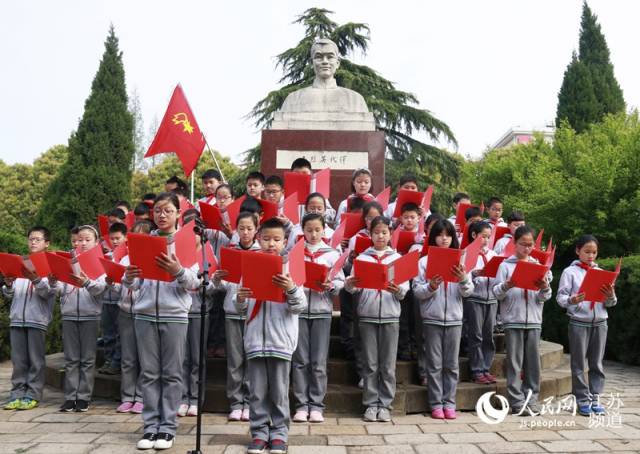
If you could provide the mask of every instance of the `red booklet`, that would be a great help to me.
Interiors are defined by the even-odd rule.
[[[326,168],[322,170],[315,173],[312,177],[310,182],[310,186],[309,193],[317,192],[321,193],[328,200],[330,196],[330,186],[331,188],[330,179],[331,175],[330,168]]]
[[[539,288],[536,282],[544,278],[549,270],[549,267],[535,263],[521,260],[517,262],[516,266],[510,279],[514,286],[522,289],[538,291]]]
[[[413,232],[404,230],[399,227],[393,232],[391,243],[391,247],[397,250],[398,253],[402,254],[406,254],[415,242],[417,232]]]
[[[383,210],[387,210],[389,203],[391,192],[391,188],[392,187],[388,186],[381,192],[375,197],[375,201],[376,201],[382,206]]]
[[[35,270],[39,277],[43,278],[48,276],[51,272],[46,256],[46,252],[42,252],[34,253],[29,256],[30,261],[34,270]]]
[[[329,280],[333,280],[338,273],[340,272],[349,256],[350,252],[349,250],[348,250],[343,253],[333,265],[329,273]]]
[[[393,282],[397,285],[401,284],[417,276],[419,272],[418,264],[420,256],[418,251],[413,251],[396,260],[389,265],[387,265],[388,269],[387,274],[387,282]]]
[[[71,259],[65,257],[54,253],[46,252],[46,255],[51,274],[53,274],[58,281],[66,283],[76,287],[76,284],[72,281],[70,275],[75,274],[72,266]]]
[[[305,277],[304,240],[297,240],[297,242],[287,255],[287,263],[284,268],[290,275],[297,286],[302,286],[305,281]]]
[[[128,255],[128,249],[126,243],[121,243],[119,246],[114,249],[112,253],[112,257],[114,262],[119,263],[124,257]]]
[[[262,199],[257,199],[262,208],[262,214],[261,223],[265,222],[265,221],[274,217],[278,216],[279,211],[279,207],[277,203],[270,202],[266,200]]]
[[[197,241],[194,229],[195,222],[191,221],[178,230],[174,235],[175,253],[182,266],[188,268],[197,263]]]
[[[220,249],[220,259],[219,268],[228,272],[228,275],[223,279],[227,281],[238,284],[240,282],[242,275],[242,255],[246,253],[249,254],[253,252],[244,251],[239,249],[224,247]]]
[[[515,254],[516,247],[514,239],[512,238],[505,246],[502,255],[506,257],[509,257]]]
[[[223,230],[223,217],[222,213],[218,207],[214,205],[211,205],[202,201],[199,202],[200,211],[202,219],[206,226],[208,228],[216,230]]]
[[[542,241],[543,237],[544,229],[541,229],[539,232],[535,241],[535,247],[533,248],[540,250],[541,248]],[[547,249],[550,250],[550,248]]]
[[[226,218],[225,221],[226,223],[228,218],[228,223],[231,227],[231,229],[235,229],[237,225],[237,218],[240,212],[240,208],[243,202],[247,197],[243,195],[235,200],[231,204],[227,206],[225,211],[223,213],[223,219]]]
[[[131,231],[135,223],[135,215],[133,211],[130,211],[126,214],[125,219],[125,224],[127,227],[127,231]]]
[[[499,240],[506,234],[510,234],[510,230],[509,227],[503,226],[494,226],[492,229],[491,237],[490,238],[488,248],[493,249],[498,240]]]
[[[363,235],[358,234],[357,236],[356,234],[355,241],[354,250],[356,254],[360,254],[370,247],[374,246],[373,245],[371,238]]]
[[[326,281],[329,273],[329,268],[322,264],[305,261],[305,271],[306,279],[304,283],[304,287],[320,292],[325,291],[318,284]]]
[[[596,269],[591,268],[587,270],[585,276],[578,292],[578,294],[583,293],[585,294],[585,301],[592,301],[591,310],[594,307],[596,302],[603,302],[607,299],[600,289],[605,285],[614,284],[619,274],[621,263],[619,262],[615,271],[612,271]]]
[[[433,185],[430,185],[427,189],[424,194],[423,204],[422,207],[425,213],[428,211],[430,211],[430,207],[434,189]]]
[[[98,224],[100,235],[110,249],[112,248],[109,237],[109,226],[108,217],[105,215],[98,215],[97,220],[98,220]]]
[[[356,259],[353,261],[353,274],[359,279],[358,288],[368,289],[383,290],[387,288],[387,269],[386,265],[379,263]]]
[[[428,243],[428,238],[425,237],[424,240],[421,251],[420,252],[420,257],[423,257],[428,255],[429,247],[430,247]]]
[[[102,257],[98,259],[100,264],[103,268],[103,272],[102,274],[106,273],[107,277],[116,283],[121,283],[124,276],[126,270],[126,266],[111,261]]]
[[[538,249],[533,249],[530,255],[539,261],[539,263],[550,267],[553,263],[555,255],[555,248],[547,251],[543,251]]]
[[[466,272],[470,272],[476,266],[479,255],[482,248],[482,237],[478,236],[473,242],[464,249],[465,253],[464,266]]]
[[[343,238],[349,238],[349,239],[365,227],[365,224],[361,213],[342,213],[341,218],[340,227],[344,222],[345,226]]]
[[[160,255],[167,252],[167,242],[165,237],[144,234],[130,233],[127,237],[130,263],[142,269],[142,278],[168,282],[173,280],[173,277],[167,272],[158,267],[155,260]]]
[[[413,191],[404,189],[400,189],[397,196],[396,201],[395,210],[394,208],[393,218],[398,218],[401,214],[402,206],[408,203],[413,203],[422,208],[424,199],[425,193],[417,191]]]
[[[281,274],[283,270],[283,256],[259,252],[254,253],[242,254],[241,262],[242,282],[242,286],[251,289],[254,299],[259,300],[281,302],[285,302],[283,289],[280,288],[273,284],[272,279],[276,274]]]
[[[461,228],[466,224],[466,220],[465,213],[467,209],[475,206],[480,209],[480,215],[484,214],[484,204],[482,203],[478,206],[466,203],[462,203],[458,205],[456,212],[456,219],[455,223]]]
[[[298,208],[299,206],[298,202],[297,193],[294,193],[284,199],[282,210],[281,208],[281,213],[290,220],[292,224],[300,224],[300,212]]]
[[[22,269],[25,265],[24,261],[20,255],[5,253],[0,253],[0,271],[3,275],[7,277],[20,278],[24,278],[24,273],[23,275]]]
[[[500,265],[507,257],[501,256],[494,256],[489,260],[485,266],[482,271],[482,276],[484,277],[495,278],[497,274],[498,269]]]
[[[89,279],[94,280],[103,275],[104,271],[99,259],[104,257],[101,245],[97,245],[89,250],[78,255],[77,259],[81,269],[85,273]]]
[[[445,282],[458,282],[458,278],[454,276],[451,270],[456,265],[460,264],[461,260],[462,250],[451,248],[446,248],[434,246],[429,247],[426,274],[426,279],[429,280],[436,275],[440,275]]]
[[[286,171],[284,173],[285,197],[288,197],[297,192],[298,204],[304,204],[310,192],[311,180],[311,175],[304,174],[296,172]]]
[[[341,223],[335,231],[331,238],[331,242],[330,244],[332,248],[337,249],[341,242],[344,237],[345,229],[346,229],[346,225],[345,223]]]

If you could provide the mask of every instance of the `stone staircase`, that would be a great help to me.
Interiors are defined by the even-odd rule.
[[[358,414],[362,412],[362,392],[357,386],[358,378],[354,361],[343,359],[339,336],[332,334],[330,345],[330,357],[328,365],[328,391],[325,399],[326,411],[332,414]],[[498,351],[490,371],[498,378],[498,383],[491,385],[480,385],[470,382],[470,374],[467,357],[460,357],[460,381],[457,392],[457,407],[461,410],[473,410],[479,397],[486,392],[493,391],[506,397],[505,360],[503,335],[497,333],[494,337]],[[540,400],[552,396],[560,396],[571,392],[571,377],[568,356],[564,354],[562,345],[543,341],[540,346],[541,376],[541,387]],[[428,406],[426,389],[418,384],[417,362],[413,361],[398,361],[396,368],[397,389],[393,407],[393,414],[406,414],[428,412]],[[226,359],[216,358],[207,360],[206,393],[204,407],[207,412],[228,412],[228,404],[225,391]],[[96,374],[94,390],[94,396],[119,400],[120,392],[120,376],[112,376]],[[47,356],[46,383],[57,388],[63,388],[64,358],[62,352]],[[333,323],[332,333],[337,333],[337,323]],[[100,349],[98,355],[98,364],[102,363]]]

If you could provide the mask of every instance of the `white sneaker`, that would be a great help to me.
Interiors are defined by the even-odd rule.
[[[322,412],[321,412],[317,410],[312,410],[310,413],[309,418],[309,422],[314,423],[320,423],[324,422],[324,418]]]
[[[190,405],[186,413],[187,416],[197,416],[198,414],[198,409],[196,405]]]
[[[228,421],[239,421],[241,420],[243,411],[239,409],[235,409],[230,412],[228,416]]]
[[[142,436],[144,437],[138,441],[136,447],[140,450],[146,450],[154,448],[154,446],[156,439],[157,435],[154,433],[146,433]]]
[[[389,410],[386,408],[378,408],[377,420],[381,422],[390,422],[391,420],[391,416]]]
[[[182,417],[186,416],[189,406],[186,404],[181,404],[177,412],[177,416]]]
[[[359,387],[357,388],[363,389],[364,383],[363,378],[360,378],[360,379],[357,386]]]
[[[308,412],[304,410],[298,410],[295,414],[293,418],[294,423],[295,422],[307,422],[308,416]]]
[[[158,433],[157,438],[154,445],[154,449],[159,450],[169,449],[173,446],[175,438],[174,436],[166,433]]]
[[[242,414],[241,419],[243,421],[249,421],[250,419],[250,409],[248,408],[246,408],[242,410]]]
[[[363,418],[366,421],[371,422],[375,422],[377,421],[378,409],[375,407],[368,407],[365,412]]]

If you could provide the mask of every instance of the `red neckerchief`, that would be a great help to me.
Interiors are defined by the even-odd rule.
[[[310,259],[310,261],[315,263],[316,259],[326,253],[327,251],[322,249],[322,248],[315,252],[311,252],[310,250],[305,247],[304,252],[304,256]]]
[[[578,266],[586,271],[592,268],[592,267],[580,261],[577,265]]]
[[[211,200],[214,199],[215,199],[215,194],[213,194],[206,198],[205,203],[210,204]]]
[[[296,243],[301,240],[304,236],[304,234],[298,234],[296,237]],[[325,237],[323,237],[322,240],[323,242],[328,244],[330,241],[330,239]]]

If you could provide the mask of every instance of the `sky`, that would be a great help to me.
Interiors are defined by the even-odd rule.
[[[361,22],[370,25],[371,39],[367,56],[357,53],[348,58],[371,67],[405,91],[414,92],[423,107],[450,126],[459,142],[456,152],[476,158],[514,125],[538,128],[554,121],[559,88],[573,49],[577,50],[582,0],[389,1],[367,0],[313,2],[305,0],[259,1],[77,1],[24,1],[4,3],[0,23],[0,52],[3,62],[0,72],[0,159],[8,163],[29,163],[53,145],[66,143],[80,118],[103,52],[109,25],[113,24],[122,49],[128,91],[138,94],[146,130],[162,118],[174,86],[180,82],[210,146],[239,163],[243,151],[259,143],[259,132],[246,115],[257,101],[277,87],[281,72],[275,66],[275,55],[296,44],[303,35],[303,26],[291,24],[308,7],[323,7],[336,12],[331,18],[338,23]],[[640,105],[638,53],[640,2],[589,1],[590,8],[596,13],[611,52],[611,59],[629,109]],[[454,151],[452,144],[441,144]]]

